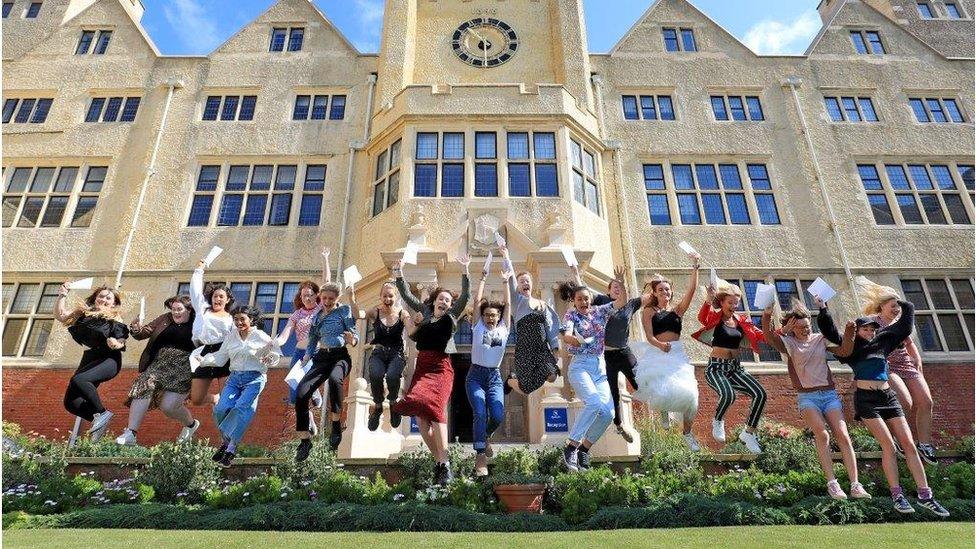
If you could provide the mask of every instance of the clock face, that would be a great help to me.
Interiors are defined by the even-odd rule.
[[[512,58],[519,46],[518,37],[515,31],[505,22],[492,18],[475,18],[460,25],[453,34],[452,43],[455,54],[464,62],[476,67],[485,68],[493,67],[503,64]]]

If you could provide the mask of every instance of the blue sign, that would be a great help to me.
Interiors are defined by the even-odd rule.
[[[545,432],[549,433],[560,432],[568,432],[568,412],[566,408],[562,407],[556,408],[544,408]]]
[[[415,417],[411,416],[410,419],[410,433],[420,433],[420,428]]]

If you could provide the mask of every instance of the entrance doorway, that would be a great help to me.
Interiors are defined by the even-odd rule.
[[[465,387],[465,381],[471,365],[471,353],[459,353],[450,355],[455,374],[453,388],[449,405],[449,441],[470,445],[473,441],[473,415]],[[528,443],[528,404],[526,397],[514,391],[505,396],[505,416],[502,423],[491,438],[492,442],[501,443]],[[513,353],[508,351],[501,365],[501,376],[503,381],[508,377],[514,360]]]

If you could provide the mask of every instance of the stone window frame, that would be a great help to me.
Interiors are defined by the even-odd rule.
[[[74,56],[100,56],[106,54],[109,46],[114,35],[115,28],[102,26],[96,27],[86,27],[81,28],[81,33],[74,52]]]
[[[926,0],[916,0],[916,10],[920,18],[924,20],[933,20],[939,17],[932,3]],[[927,9],[928,15],[924,14],[922,10],[923,6]]]
[[[54,308],[61,282],[33,281],[14,282],[6,281],[2,285],[2,309],[4,321],[2,340],[2,356],[6,359],[20,358],[39,359],[44,355],[56,322],[54,318]],[[17,303],[17,298],[29,298],[23,307],[13,308]],[[25,291],[30,292],[29,288],[36,288],[36,295],[20,294]],[[12,347],[12,352],[6,352]]]
[[[108,178],[109,164],[96,159],[89,161],[80,159],[76,162],[69,161],[36,164],[26,161],[5,166],[2,177],[3,191],[2,199],[4,216],[2,223],[4,230],[22,229],[31,230],[53,228],[87,229],[91,227],[99,200]],[[10,187],[19,170],[29,170],[24,189],[20,191],[11,191]],[[39,202],[41,206],[37,209],[36,218],[32,225],[23,225],[25,211],[29,203]],[[31,191],[41,170],[50,170],[51,177],[43,191]],[[57,200],[63,205],[56,224],[45,223],[52,205]],[[63,170],[76,170],[69,182],[62,179]],[[65,191],[65,184],[71,184]]]
[[[23,14],[23,19],[36,19],[40,16],[40,12],[43,7],[43,2],[28,2],[28,4],[25,8]]]
[[[765,110],[762,105],[761,91],[730,92],[714,91],[709,92],[709,102],[713,116],[713,121],[721,123],[728,123],[751,122],[757,123],[766,121],[768,120]],[[738,99],[742,107],[744,119],[738,119],[734,117],[732,106],[732,99]],[[716,100],[722,100],[722,106],[726,115],[726,119],[720,119],[716,110]],[[759,112],[759,118],[755,118],[750,100],[754,100],[758,104]]]
[[[571,135],[569,146],[570,168],[573,178],[572,186],[573,190],[573,200],[596,216],[603,218],[604,204],[603,193],[601,188],[602,160],[601,154],[593,148],[589,146],[581,139]],[[592,188],[594,195],[590,196],[589,192]],[[596,204],[592,204],[593,200],[594,197]]]
[[[143,95],[130,95],[126,93],[104,95],[100,93],[91,97],[88,101],[85,113],[82,119],[83,123],[133,123],[142,104]],[[114,118],[110,120],[104,119],[110,112],[109,108],[116,99],[118,103]],[[93,111],[96,115],[92,120]]]
[[[885,39],[882,35],[880,28],[848,28],[848,37],[855,54],[859,55],[882,56],[890,54],[890,52]],[[881,49],[881,53],[874,51],[874,44],[870,39],[871,34],[876,35]],[[855,35],[859,36],[861,45],[865,48],[864,52],[859,51],[858,43],[855,39]]]
[[[863,91],[828,89],[822,89],[824,110],[828,122],[832,124],[879,124],[884,122],[877,106],[874,95],[871,91]],[[854,109],[859,119],[852,121],[846,100],[852,100]],[[841,116],[841,120],[834,119],[830,106],[831,101],[835,102],[839,113]],[[866,110],[864,106],[865,102],[869,103],[875,120],[868,120],[865,114]]]
[[[400,185],[402,169],[402,138],[399,137],[375,156],[376,161],[371,165],[375,166],[371,197],[368,203],[369,218],[376,217],[396,204],[399,200]],[[377,197],[382,196],[378,210]]]
[[[317,228],[321,226],[322,214],[320,209],[317,225],[301,223],[304,201],[319,198],[321,209],[325,204],[324,198],[328,175],[328,159],[320,157],[270,157],[250,156],[232,157],[200,157],[194,166],[190,200],[184,213],[184,229],[243,228],[285,229],[294,228]],[[262,223],[244,224],[249,196],[266,196]],[[221,210],[228,195],[241,195],[241,200],[235,224],[220,224]],[[289,195],[287,222],[271,224],[274,200],[276,195]],[[271,167],[270,186],[266,189],[251,189],[256,167]],[[232,168],[247,167],[247,176],[243,189],[226,189]],[[295,167],[295,177],[291,189],[277,189],[280,167]],[[310,167],[324,167],[325,179],[318,189],[318,180],[308,180]],[[196,207],[208,209],[207,222],[191,224]],[[204,169],[218,169],[216,180],[201,181]],[[316,186],[309,188],[309,181],[314,181]]]
[[[861,158],[854,161],[854,178],[859,184],[867,212],[875,228],[908,230],[930,228],[972,230],[976,218],[976,191],[967,188],[963,170],[974,166],[967,161],[957,161],[952,158],[905,159],[879,158]],[[946,223],[930,223],[928,214],[921,197],[935,195]],[[959,196],[965,213],[969,220],[968,224],[955,222],[944,196]],[[933,189],[917,188],[911,166],[923,166]],[[953,189],[941,189],[933,166],[947,168],[954,185]],[[908,181],[908,188],[895,188],[891,182],[890,167],[900,167]],[[922,223],[907,223],[904,210],[913,205]],[[899,204],[898,196],[912,197],[912,204]],[[879,222],[879,215],[890,215],[891,222]]]
[[[547,125],[532,126],[521,124],[487,126],[471,125],[455,128],[419,128],[404,137],[413,149],[404,152],[404,159],[409,154],[408,168],[411,178],[409,194],[413,198],[456,200],[541,199],[560,199],[563,193],[560,180],[560,155],[566,145],[561,145],[561,128]],[[476,196],[475,187],[477,166],[485,164],[495,165],[497,194],[488,196]],[[530,165],[530,196],[512,195],[510,191],[510,178],[509,165]],[[449,165],[463,168],[463,191],[460,196],[444,196],[444,167]],[[557,194],[551,196],[538,194],[538,166],[555,166],[555,182]],[[528,134],[529,144],[529,159],[509,158],[509,134]],[[444,136],[449,134],[463,134],[464,157],[445,158]],[[495,134],[494,157],[476,158],[477,134]],[[423,165],[425,171],[434,170],[434,195],[417,195],[417,176]],[[536,152],[536,135],[551,135],[555,149],[554,158],[539,158]],[[422,135],[436,135],[436,157],[419,158],[418,144]]]
[[[942,10],[945,15],[944,19],[952,21],[963,21],[972,19],[963,3],[958,1],[948,2],[942,1]],[[949,4],[954,5],[959,17],[953,17],[949,14],[948,7]]]
[[[631,93],[627,92],[622,93],[621,98],[622,116],[624,121],[664,121],[668,122],[677,120],[677,112],[675,99],[673,95],[673,90],[668,91],[636,92]],[[661,101],[662,97],[667,99],[670,106],[671,118],[666,118],[662,116]],[[635,109],[636,118],[627,117],[627,103],[628,99],[633,100]],[[652,108],[654,112],[654,117],[650,118],[646,117],[647,111]],[[650,100],[650,108],[645,104],[645,100]]]
[[[269,53],[290,53],[299,52],[303,50],[308,31],[307,26],[303,24],[276,23],[270,26],[269,35]],[[301,32],[299,45],[297,49],[292,49],[296,30]],[[279,31],[283,32],[282,33],[280,49],[276,49],[276,39]]]
[[[204,90],[205,98],[201,105],[199,121],[204,122],[244,122],[253,123],[258,113],[258,90],[254,89],[233,91],[227,90]],[[240,118],[246,102],[253,103],[250,107],[251,113],[249,118]],[[232,98],[234,99],[233,114],[232,118],[225,118],[228,107],[228,101]],[[212,119],[208,113],[213,107],[215,109]]]
[[[261,309],[264,323],[260,328],[272,337],[276,337],[282,332],[291,314],[295,309],[293,300],[298,291],[302,279],[297,277],[293,278],[285,277],[257,277],[249,279],[232,278],[228,280],[218,280],[228,286],[235,298],[235,304],[244,304],[256,306]],[[290,337],[288,342],[282,347],[282,366],[289,366],[296,347],[296,341],[294,337]],[[259,303],[257,299],[258,295],[269,296],[272,285],[274,289],[274,308],[270,311]],[[176,295],[189,295],[189,281],[182,281],[177,284]],[[247,296],[246,304],[243,295]]]
[[[645,177],[645,192],[647,196],[647,220],[651,227],[674,227],[678,226],[699,227],[775,227],[784,225],[781,200],[777,199],[779,187],[768,158],[738,157],[725,157],[709,158],[677,156],[673,157],[657,157],[642,159],[644,170],[642,177],[646,175],[646,167],[659,166],[662,172],[664,188],[649,188]],[[702,195],[717,195],[721,197],[723,210],[724,224],[708,224]],[[678,195],[695,195],[698,214],[701,222],[688,224],[682,222]],[[650,196],[666,196],[670,224],[653,224],[651,218]],[[732,223],[729,207],[728,195],[742,195],[749,219],[747,223]],[[763,224],[759,202],[755,197],[760,196],[772,196],[778,223]],[[719,184],[719,189],[702,189],[698,183],[698,166],[712,166]],[[694,189],[678,189],[674,181],[674,166],[690,166]],[[769,183],[770,189],[754,188],[753,178],[749,172],[749,166],[764,165]],[[723,175],[723,167],[736,166],[740,188],[726,188]]]
[[[661,26],[662,43],[664,47],[664,51],[669,54],[680,53],[695,53],[701,51],[701,45],[695,25],[688,23],[669,23]],[[675,33],[676,49],[668,49],[668,32]],[[690,33],[692,44],[692,48],[688,49],[686,41],[686,33]]]
[[[963,301],[967,289],[970,300],[973,294],[974,280],[970,273],[955,276],[943,274],[936,275],[900,276],[899,281],[903,295],[916,306],[915,328],[913,335],[920,353],[924,357],[937,357],[968,356],[971,360],[974,347],[976,307],[973,303]],[[949,349],[945,325],[953,322],[966,348]],[[937,294],[933,289],[937,289],[940,284],[945,291]],[[938,302],[932,296],[941,296]]]
[[[963,102],[956,91],[952,90],[905,90],[906,104],[911,120],[917,125],[946,124],[954,125],[967,124],[972,124],[973,120],[970,114],[966,112]],[[955,121],[946,106],[949,101],[953,104],[961,120]],[[920,120],[917,105],[922,107],[926,120]],[[941,113],[945,120],[940,122],[933,117],[935,112]],[[939,107],[938,112],[932,107],[931,101],[937,102]]]
[[[13,1],[6,1],[2,3],[2,18],[5,19],[9,18],[10,14],[11,14],[14,3]]]
[[[29,97],[18,95],[4,97],[2,121],[3,124],[42,124],[46,122],[52,108],[54,99],[53,94],[43,94],[36,97]]]

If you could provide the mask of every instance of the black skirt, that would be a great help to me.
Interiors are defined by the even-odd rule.
[[[192,379],[218,379],[228,377],[230,372],[229,368],[230,362],[229,360],[220,366],[210,366],[197,368],[191,375]],[[221,343],[204,345],[201,356],[205,356],[214,352],[220,349]]]

